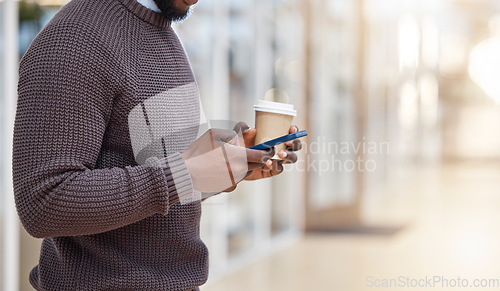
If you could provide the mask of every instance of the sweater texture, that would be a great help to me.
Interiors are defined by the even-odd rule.
[[[181,155],[196,138],[199,122],[199,95],[193,74],[181,43],[165,18],[160,14],[148,9],[135,0],[73,0],[63,8],[38,35],[21,61],[18,91],[18,104],[14,133],[13,158],[14,191],[17,209],[23,226],[34,237],[43,238],[39,263],[28,278],[36,290],[192,290],[206,281],[208,274],[208,250],[198,235],[201,210],[200,200],[194,199],[191,178]]]

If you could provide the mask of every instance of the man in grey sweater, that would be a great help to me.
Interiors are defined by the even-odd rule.
[[[199,93],[188,61],[180,42],[171,27],[171,22],[185,17],[194,0],[73,0],[63,8],[38,35],[21,61],[18,91],[19,98],[14,131],[13,160],[14,189],[17,209],[23,226],[34,237],[43,238],[39,264],[30,272],[30,282],[36,290],[192,290],[206,282],[208,274],[208,252],[199,235],[201,209],[199,192],[232,191],[242,179],[258,179],[280,174],[283,162],[295,162],[297,158],[294,151],[300,149],[300,142],[290,143],[287,151],[278,153],[285,161],[269,160],[275,152],[250,150],[256,132],[241,122],[234,131],[212,129],[196,140],[199,123]]]

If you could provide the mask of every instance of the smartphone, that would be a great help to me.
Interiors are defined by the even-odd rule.
[[[282,136],[251,147],[249,148],[251,149],[264,150],[283,143],[299,138],[303,137],[308,135],[307,130],[304,130],[300,131]]]

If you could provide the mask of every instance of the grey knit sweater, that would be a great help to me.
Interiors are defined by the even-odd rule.
[[[208,251],[199,236],[200,201],[190,202],[193,191],[189,173],[180,154],[196,139],[199,120],[199,97],[193,74],[181,44],[167,20],[160,15],[144,7],[135,0],[73,0],[62,9],[35,39],[20,63],[19,95],[14,134],[13,157],[14,188],[17,208],[22,224],[31,235],[43,239],[39,263],[30,274],[30,281],[36,290],[191,290],[205,282],[208,275]]]

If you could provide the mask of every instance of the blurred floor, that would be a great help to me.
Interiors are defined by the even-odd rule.
[[[500,273],[500,165],[484,163],[456,163],[435,167],[429,167],[417,172],[407,172],[386,193],[372,193],[369,210],[364,219],[379,226],[405,225],[400,231],[393,234],[351,234],[341,233],[308,235],[298,243],[206,287],[202,291],[250,290],[271,291],[336,290],[341,291],[374,290],[420,290],[425,288],[367,288],[376,279],[423,279],[427,278],[439,280],[431,290],[456,290],[461,288],[451,286],[455,284],[473,284],[475,279],[498,279],[489,284],[499,283]],[[500,290],[499,285],[488,287],[471,287],[470,290]]]

